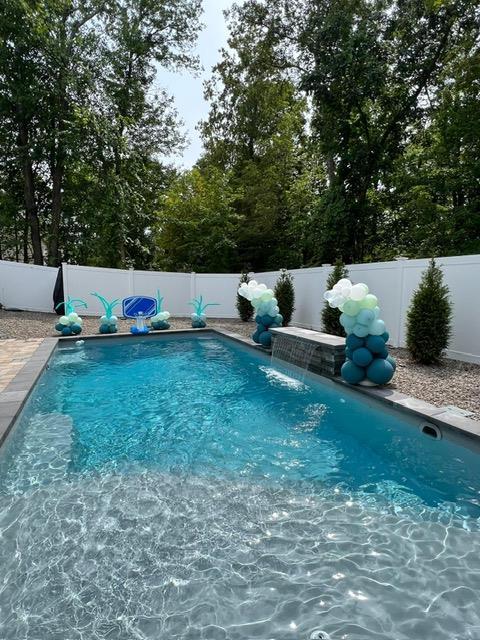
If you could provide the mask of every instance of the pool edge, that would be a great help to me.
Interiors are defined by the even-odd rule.
[[[0,448],[4,442],[37,382],[47,365],[58,343],[58,339],[48,337],[43,339],[36,349],[26,361],[24,365],[4,389],[0,393]]]

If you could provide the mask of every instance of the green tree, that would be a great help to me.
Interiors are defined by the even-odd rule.
[[[237,293],[236,302],[236,307],[240,318],[243,322],[247,322],[252,319],[254,313],[254,309],[250,301],[245,298]],[[239,286],[243,283],[248,283],[250,280],[250,278],[246,272],[242,272],[239,282]]]
[[[282,269],[279,277],[275,285],[274,291],[275,297],[278,301],[279,311],[283,318],[283,326],[287,326],[290,324],[295,307],[295,294],[293,280],[293,276],[286,269]]]
[[[443,281],[443,274],[441,268],[437,266],[433,258],[423,275],[419,287],[414,293],[407,317],[407,347],[413,359],[417,362],[424,364],[435,364],[440,362],[444,351],[448,346],[451,334],[451,321],[452,311],[448,288]]]
[[[231,267],[235,269],[247,265],[254,270],[276,268],[280,262],[292,267],[301,265],[302,249],[292,221],[292,212],[296,210],[288,193],[302,171],[306,102],[293,83],[278,67],[272,40],[274,34],[272,29],[262,33],[254,25],[268,17],[268,7],[249,1],[243,6],[234,5],[229,15],[229,50],[223,50],[221,61],[215,66],[212,79],[207,83],[205,95],[212,105],[209,117],[201,126],[206,152],[200,163],[201,167],[211,164],[220,168],[227,167],[230,173],[232,187],[242,195],[235,204],[236,212],[244,217],[244,223],[238,232],[236,261]]]
[[[227,271],[237,244],[235,244],[241,218],[236,212],[233,205],[239,194],[230,187],[230,176],[211,166],[206,172],[197,168],[181,173],[161,198],[158,210],[158,219],[157,246],[158,250],[157,263],[162,269],[178,271],[218,272]]]
[[[346,336],[345,331],[339,320],[341,313],[340,309],[333,308],[325,301],[321,314],[323,329],[326,333],[339,336]],[[348,278],[348,270],[341,260],[337,260],[327,279],[326,288],[327,290],[331,290],[338,281],[343,278]]]

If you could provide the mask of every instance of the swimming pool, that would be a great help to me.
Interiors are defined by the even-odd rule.
[[[321,632],[332,640],[479,640],[480,612],[477,605],[480,582],[480,470],[476,453],[443,439],[437,442],[421,434],[413,420],[370,403],[354,391],[308,377],[303,381],[290,370],[271,366],[270,359],[225,339],[208,334],[189,337],[92,341],[79,348],[72,343],[59,347],[0,452],[0,637],[5,640],[167,639],[307,639]]]

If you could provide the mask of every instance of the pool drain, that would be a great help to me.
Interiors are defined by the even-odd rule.
[[[423,434],[430,437],[434,439],[441,439],[442,435],[441,431],[438,426],[430,423],[422,423],[419,428]]]
[[[330,640],[330,636],[325,632],[320,630],[315,630],[309,635],[309,640]]]

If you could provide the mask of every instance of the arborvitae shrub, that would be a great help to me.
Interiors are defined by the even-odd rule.
[[[325,332],[332,335],[342,336],[346,336],[344,329],[340,323],[339,320],[341,313],[339,309],[330,307],[327,301],[325,303],[321,315],[322,324]],[[348,271],[342,261],[337,261],[329,275],[327,281],[327,290],[332,289],[335,284],[342,278],[348,278]]]
[[[242,321],[247,322],[253,317],[254,309],[251,304],[251,302],[237,293],[237,299],[236,306],[239,316]],[[240,286],[243,282],[247,283],[251,280],[246,272],[242,272],[239,283]]]
[[[295,295],[292,275],[286,270],[286,269],[282,269],[274,289],[275,297],[278,300],[279,312],[283,317],[283,326],[288,326],[291,320],[294,310]]]
[[[424,272],[419,287],[415,292],[407,316],[407,347],[413,359],[417,362],[424,364],[432,364],[437,363],[441,360],[443,352],[447,347],[451,336],[451,321],[452,311],[448,288],[443,282],[443,273],[432,258],[428,267]]]

